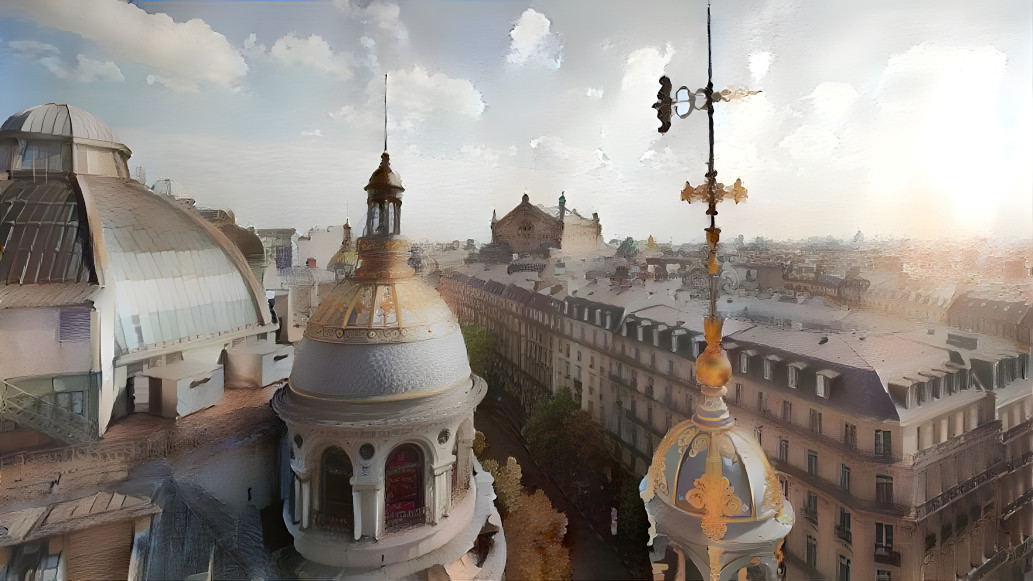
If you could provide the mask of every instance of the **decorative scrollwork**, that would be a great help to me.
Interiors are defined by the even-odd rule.
[[[688,453],[690,457],[694,457],[703,451],[707,450],[710,444],[710,436],[707,434],[700,434],[699,436],[692,440],[690,448]]]
[[[747,189],[742,184],[741,179],[737,179],[735,183],[729,188],[719,182],[714,184],[713,192],[714,202],[720,202],[726,199],[732,199],[737,204],[747,199],[748,195]],[[681,199],[690,203],[694,201],[711,202],[711,189],[708,182],[704,182],[697,186],[692,186],[687,180],[685,188],[681,191]]]
[[[705,535],[712,540],[721,540],[727,531],[727,523],[728,517],[738,516],[746,510],[741,499],[736,496],[734,489],[727,478],[706,472],[694,481],[694,488],[687,492],[685,499],[692,508],[701,512],[701,527]]]

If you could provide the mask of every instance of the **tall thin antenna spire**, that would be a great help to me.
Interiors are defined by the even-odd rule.
[[[386,72],[384,78],[384,151],[387,152],[387,129],[388,121],[387,98],[387,86],[388,76]]]

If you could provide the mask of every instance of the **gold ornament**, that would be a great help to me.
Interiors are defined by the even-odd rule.
[[[692,508],[702,512],[701,521],[701,528],[706,536],[715,541],[723,538],[727,530],[727,523],[728,517],[737,516],[743,512],[743,503],[736,495],[728,479],[722,476],[716,476],[707,471],[694,481],[694,488],[687,493],[685,499]]]

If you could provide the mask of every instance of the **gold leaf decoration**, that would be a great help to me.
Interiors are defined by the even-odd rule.
[[[737,516],[743,512],[743,503],[735,494],[734,489],[727,478],[706,472],[694,481],[695,487],[688,492],[685,499],[691,507],[703,513],[701,519],[701,528],[706,536],[715,541],[723,538],[727,530],[727,523],[728,517]]]
[[[719,182],[714,184],[714,202],[720,202],[726,199],[732,199],[737,204],[746,200],[748,196],[748,191],[742,184],[741,179],[737,179],[731,187],[726,189],[724,184]],[[687,180],[685,188],[681,192],[681,200],[691,203],[694,201],[709,202],[711,190],[707,181],[697,186],[692,186]]]

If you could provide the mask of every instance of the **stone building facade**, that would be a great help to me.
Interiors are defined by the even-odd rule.
[[[515,254],[543,254],[550,250],[562,250],[567,254],[577,254],[595,251],[602,242],[601,229],[598,214],[593,214],[591,219],[584,218],[574,210],[567,208],[565,196],[560,195],[558,208],[545,208],[532,204],[529,200],[529,196],[525,193],[520,204],[500,219],[493,216],[491,225],[493,245],[507,245]]]
[[[941,325],[915,323],[906,330],[827,333],[780,331],[737,321],[726,321],[726,347],[736,372],[725,400],[742,428],[752,430],[776,470],[783,492],[796,509],[797,523],[785,541],[791,578],[873,579],[1011,578],[1033,567],[1033,383],[1029,378],[1029,352],[1026,346],[992,337],[964,335]],[[698,392],[693,363],[706,344],[699,329],[682,323],[684,306],[658,302],[628,305],[617,293],[595,290],[591,301],[569,296],[551,311],[484,290],[502,284],[460,274],[440,279],[439,288],[462,321],[514,336],[498,354],[521,380],[511,384],[529,401],[546,391],[581,385],[581,404],[616,440],[623,465],[639,476],[644,475],[658,443],[671,427],[691,417]],[[549,338],[553,383],[545,386],[532,379],[529,336]]]

